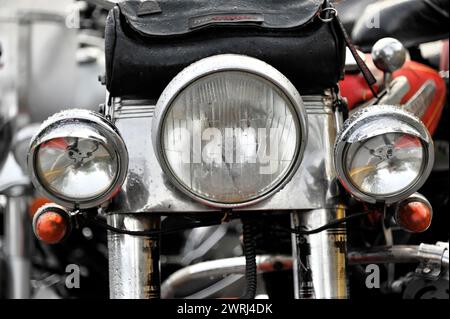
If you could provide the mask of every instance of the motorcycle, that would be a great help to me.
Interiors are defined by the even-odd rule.
[[[421,293],[442,297],[448,284],[448,244],[395,245],[397,229],[403,241],[430,228],[434,209],[425,196],[418,193],[433,170],[435,152],[432,135],[445,103],[445,84],[436,72],[406,60],[406,50],[398,40],[386,38],[374,43],[372,50],[372,62],[383,74],[378,80],[369,67],[371,60],[358,53],[339,19],[338,12],[329,0],[271,1],[231,1],[224,4],[219,1],[144,1],[109,2],[96,0],[111,7],[105,29],[106,75],[103,79],[108,96],[98,112],[77,109],[63,111],[52,116],[43,123],[31,142],[28,155],[28,170],[33,186],[51,202],[39,208],[33,218],[33,229],[38,239],[49,244],[59,243],[68,238],[72,230],[88,224],[107,230],[110,298],[223,297],[225,287],[232,297],[253,298],[258,295],[280,296],[279,273],[286,282],[286,271],[292,272],[293,297],[302,299],[319,298],[350,298],[349,268],[355,265],[387,263],[387,289],[415,296],[426,285],[434,285],[436,293]],[[189,265],[205,254],[185,254],[182,262],[187,266],[169,275],[161,273],[161,246],[167,236],[194,228],[185,247],[187,253],[214,237],[217,244],[232,228],[236,239],[231,246],[241,246],[237,231],[242,233],[242,257],[223,258]],[[414,275],[395,280],[394,263],[419,263]],[[207,235],[194,230],[225,224],[226,230]],[[230,286],[245,277],[245,289]],[[346,45],[354,59],[345,63]],[[265,288],[258,284],[258,276],[265,278]],[[410,81],[415,75],[425,81]],[[161,285],[161,275],[167,278]]]

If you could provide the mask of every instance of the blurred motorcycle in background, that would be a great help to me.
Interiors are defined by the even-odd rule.
[[[97,9],[84,2],[65,1],[23,1],[0,1],[0,41],[2,48],[2,56],[0,72],[1,104],[1,147],[2,163],[6,161],[0,173],[0,192],[3,196],[2,205],[3,216],[2,231],[2,272],[9,275],[0,275],[2,279],[8,278],[8,284],[3,285],[2,294],[14,298],[31,298],[31,273],[32,257],[38,255],[32,239],[31,220],[36,205],[41,205],[46,200],[34,192],[26,170],[26,158],[31,137],[35,134],[41,122],[51,114],[74,105],[91,109],[104,100],[104,90],[98,80],[98,75],[104,72],[103,26],[96,23],[105,19],[106,11]],[[46,272],[41,272],[38,277],[47,278]],[[40,285],[37,279],[34,289]]]
[[[1,297],[11,298],[177,298],[448,298],[448,135],[445,128],[448,118],[448,32],[440,27],[448,21],[448,2],[437,0],[365,1],[287,0],[280,3],[248,1],[225,4],[214,1],[57,1],[0,2],[0,42],[2,49],[0,76],[0,153],[5,164],[0,175],[0,205],[3,215],[0,261]],[[368,290],[366,265],[381,264],[381,288]],[[80,289],[68,288],[66,280],[70,264],[81,271]],[[276,143],[281,159],[266,157]],[[261,137],[260,129],[279,130],[274,136]],[[50,115],[72,106],[41,123]]]

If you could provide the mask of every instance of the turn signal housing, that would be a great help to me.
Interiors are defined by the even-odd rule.
[[[38,209],[36,213],[33,218],[33,230],[37,238],[42,241],[48,244],[55,244],[59,243],[67,237],[70,232],[72,227],[71,222],[70,214],[66,209],[61,206],[52,203],[45,205]]]
[[[403,201],[398,204],[395,216],[396,223],[400,226],[405,230],[414,233],[420,233],[426,231],[430,227],[432,219],[433,213],[432,207],[428,200],[423,196],[421,194],[415,193]]]

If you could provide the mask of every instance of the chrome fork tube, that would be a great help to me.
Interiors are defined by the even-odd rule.
[[[31,244],[30,233],[31,235],[30,221],[27,214],[27,205],[26,196],[12,194],[8,197],[5,212],[5,251],[8,276],[8,288],[7,292],[8,298],[15,299],[26,299],[30,298],[30,273],[31,269],[30,256],[30,248]]]
[[[160,241],[159,236],[151,237],[134,236],[115,233],[108,231],[109,271],[110,298],[115,299],[155,299],[160,298]],[[112,214],[107,216],[107,220],[109,225],[122,229],[133,231],[152,230],[160,230],[160,217],[147,214]]]
[[[293,245],[294,292],[297,299],[344,299],[348,298],[346,271],[346,231],[345,225],[329,229],[319,233],[310,235],[293,235],[292,241]],[[334,209],[319,209],[292,213],[291,218],[292,226],[297,229],[304,230],[309,230],[317,228],[337,218],[341,218],[345,216],[345,210],[341,205]]]

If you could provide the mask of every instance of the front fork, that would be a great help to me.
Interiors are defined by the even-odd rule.
[[[160,240],[159,236],[148,237],[134,236],[126,234],[119,234],[108,231],[109,271],[110,297],[113,299],[160,299]],[[114,227],[130,231],[138,231],[149,230],[160,231],[160,217],[146,214],[112,214],[107,217],[108,224]]]
[[[316,234],[306,235],[293,234],[292,238],[292,242],[294,278],[294,290],[295,298],[300,299],[344,299],[348,298],[348,293],[346,273],[346,230],[345,225],[341,225],[326,230]],[[345,208],[339,205],[335,208],[331,209],[319,209],[307,211],[297,212],[291,214],[291,222],[293,227],[298,230],[308,230],[315,229],[328,223],[333,220],[345,217]]]
[[[7,297],[13,299],[26,299],[30,298],[31,292],[30,282],[31,278],[31,263],[30,258],[31,240],[30,236],[31,230],[29,226],[30,224],[27,207],[26,195],[21,192],[15,194],[13,189],[7,198],[7,203],[5,211],[5,255],[7,267],[8,288]]]
[[[301,299],[343,299],[348,298],[346,270],[346,233],[345,224],[311,235],[293,235],[294,287],[295,297]],[[160,236],[144,237],[108,232],[109,267],[110,297],[114,299],[149,299],[160,298]],[[345,217],[345,210],[343,206],[338,206],[334,209],[320,209],[291,213],[292,227],[299,230],[309,230],[317,228],[333,220]],[[132,231],[153,230],[160,230],[160,217],[146,214],[112,214],[108,216],[108,224],[117,228]]]

